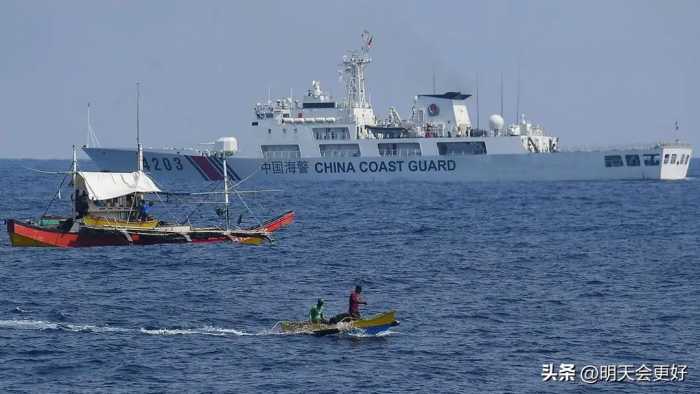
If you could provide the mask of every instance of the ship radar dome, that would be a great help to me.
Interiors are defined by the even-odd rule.
[[[503,128],[504,124],[504,120],[502,116],[498,114],[492,114],[489,118],[489,126],[491,130],[500,130]]]
[[[230,156],[238,152],[238,143],[236,137],[223,137],[216,140],[215,145],[215,150],[222,153],[226,156]]]

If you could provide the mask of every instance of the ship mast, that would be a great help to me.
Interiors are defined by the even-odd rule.
[[[373,36],[366,30],[362,33],[363,45],[360,51],[351,51],[343,57],[342,69],[343,77],[345,84],[346,104],[348,108],[371,108],[366,96],[365,68],[371,61],[369,50],[372,46]]]

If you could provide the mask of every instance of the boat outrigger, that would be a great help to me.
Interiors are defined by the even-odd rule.
[[[158,195],[163,192],[144,171],[143,148],[140,141],[139,116],[140,92],[137,82],[136,118],[137,172],[82,172],[77,169],[77,151],[74,145],[71,171],[57,173],[71,176],[73,207],[71,217],[41,216],[38,221],[9,219],[5,221],[12,246],[29,247],[74,247],[163,244],[168,243],[208,243],[228,241],[245,244],[260,244],[271,240],[272,233],[292,223],[296,214],[291,210],[257,226],[246,228],[239,227],[231,228],[229,210],[229,178],[236,179],[228,174],[227,154],[222,154],[219,158],[223,165],[224,208],[216,210],[225,220],[225,227],[193,227],[189,222],[189,216],[178,223],[168,223],[151,217],[147,212],[152,202],[146,203],[145,195]],[[193,193],[197,195],[222,194],[221,193]],[[241,192],[234,189],[239,198]],[[189,193],[169,193],[181,195]]]
[[[343,333],[347,333],[358,332],[367,335],[376,335],[386,332],[392,327],[399,325],[399,321],[396,320],[396,312],[392,310],[360,319],[354,319],[348,316],[338,322],[333,324],[319,323],[314,323],[310,321],[282,321],[276,326],[280,332],[287,334],[310,334],[322,336]]]
[[[286,212],[273,219],[254,227],[244,228],[230,228],[229,211],[229,190],[227,178],[224,182],[225,227],[193,227],[189,222],[174,224],[155,219],[147,213],[148,207],[145,196],[152,194],[158,195],[162,191],[141,168],[136,172],[124,173],[82,172],[77,170],[76,150],[74,146],[74,158],[71,172],[74,198],[73,213],[70,217],[43,216],[37,220],[7,220],[7,228],[12,246],[25,247],[70,247],[142,245],[173,243],[198,243],[231,242],[245,244],[260,244],[271,240],[271,234],[293,222],[295,215],[293,211]]]

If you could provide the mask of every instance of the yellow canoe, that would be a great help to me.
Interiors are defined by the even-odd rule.
[[[287,333],[312,333],[318,335],[325,335],[334,334],[351,331],[355,329],[360,329],[367,334],[373,335],[387,331],[390,328],[399,324],[396,318],[396,312],[392,310],[357,320],[345,320],[335,324],[313,323],[309,321],[284,321],[280,323],[279,327],[282,332]]]

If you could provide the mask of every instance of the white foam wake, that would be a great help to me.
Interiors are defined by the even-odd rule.
[[[284,333],[275,327],[254,333],[232,328],[223,328],[211,326],[205,326],[197,328],[157,328],[145,327],[137,328],[117,327],[105,325],[77,324],[26,319],[14,319],[12,320],[0,320],[0,329],[15,330],[50,330],[80,333],[125,333],[167,336],[190,335],[235,336],[255,336],[288,335],[301,334],[299,333]],[[360,330],[349,330],[342,333],[354,337],[380,337],[395,334],[395,331],[387,331],[373,335],[369,335]]]
[[[256,333],[252,333],[230,328],[221,328],[210,326],[206,326],[199,328],[130,328],[84,324],[74,324],[39,320],[19,319],[11,320],[0,320],[0,329],[17,330],[55,330],[73,332],[112,333],[138,333],[150,335],[206,335],[225,336],[230,335],[237,336],[268,335],[267,331]]]

